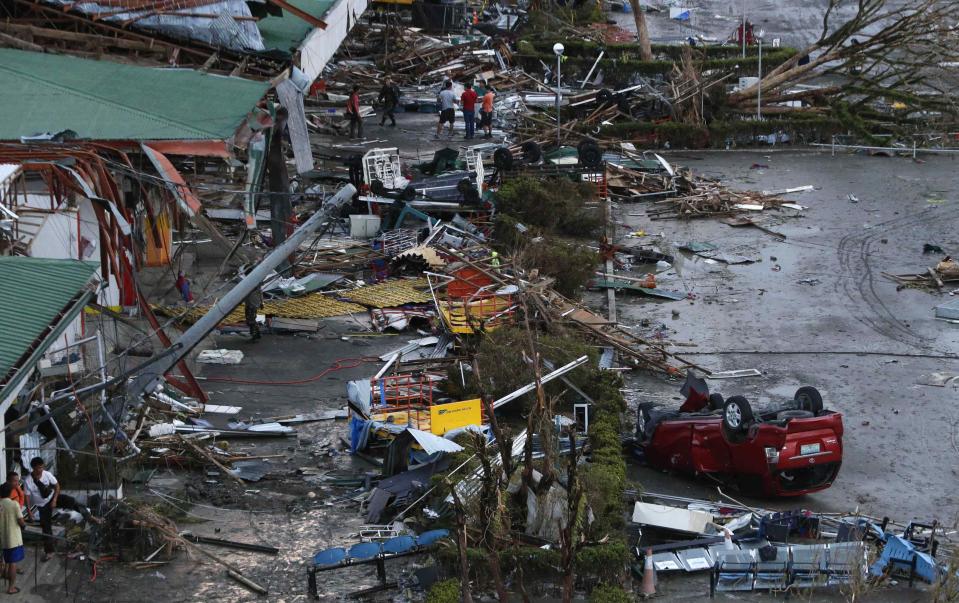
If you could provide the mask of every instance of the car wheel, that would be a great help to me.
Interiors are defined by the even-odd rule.
[[[530,141],[524,142],[521,148],[524,161],[529,164],[533,164],[539,162],[542,157],[542,149],[536,142]]]
[[[725,406],[725,401],[722,395],[718,393],[709,394],[708,405],[709,410],[721,410]]]
[[[577,146],[579,163],[587,167],[596,167],[601,164],[603,155],[602,151],[596,143],[590,140],[584,140]]]
[[[381,180],[375,179],[370,184],[370,189],[373,194],[378,196],[382,196],[386,195],[387,191],[385,185]]]
[[[508,171],[512,169],[513,165],[513,156],[507,147],[501,147],[494,150],[493,158],[494,166],[498,169]]]
[[[725,401],[723,408],[723,425],[731,432],[745,432],[753,419],[752,410],[747,400],[742,396],[734,396]]]
[[[777,412],[776,419],[780,421],[794,419],[810,418],[816,416],[813,412],[805,410],[786,410],[778,413]]]
[[[799,388],[795,394],[793,399],[799,404],[799,409],[811,412],[816,416],[823,411],[823,403],[822,396],[815,387],[807,386]]]

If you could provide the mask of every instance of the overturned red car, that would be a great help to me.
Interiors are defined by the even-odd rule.
[[[656,403],[640,403],[638,410],[635,444],[636,453],[650,466],[664,470],[709,476],[724,483],[738,486],[741,491],[751,495],[777,497],[796,496],[826,489],[833,483],[841,467],[843,426],[841,413],[824,410],[821,395],[814,387],[800,387],[793,399],[773,408],[754,410],[744,396],[734,396],[724,400],[720,394],[709,394],[704,381],[690,376],[681,390],[687,399],[679,411],[661,408]]]

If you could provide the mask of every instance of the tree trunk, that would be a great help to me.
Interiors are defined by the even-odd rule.
[[[267,164],[267,176],[271,205],[271,232],[274,247],[278,246],[287,239],[292,214],[291,199],[289,192],[289,180],[285,158],[283,154],[283,135],[286,124],[285,114],[281,112],[277,115],[271,136]]]
[[[469,564],[467,554],[466,519],[466,512],[456,491],[455,485],[451,484],[451,494],[454,500],[454,509],[457,528],[457,542],[460,564],[460,576],[462,596],[462,603],[473,603],[470,591],[469,570]]]
[[[630,0],[631,9],[634,17],[640,51],[640,57],[642,61],[652,61],[653,57],[649,35],[644,11],[641,6],[639,0]]]

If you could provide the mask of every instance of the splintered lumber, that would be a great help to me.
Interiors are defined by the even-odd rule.
[[[930,267],[931,268],[927,268],[929,274],[936,283],[937,288],[941,289],[944,288],[944,282],[939,276],[934,269]]]
[[[238,572],[227,569],[227,575],[245,586],[258,593],[264,595],[268,594],[268,590],[252,581],[247,578]]]
[[[222,473],[232,479],[240,485],[245,488],[246,486],[245,482],[237,476],[229,469],[214,458],[213,455],[205,450],[189,441],[181,436],[179,436],[180,441],[189,449],[202,458],[208,461],[218,468]]]
[[[152,528],[167,538],[170,542],[174,542],[207,557],[226,568],[230,576],[256,592],[266,595],[269,590],[245,577],[239,568],[225,560],[194,544],[179,534],[176,530],[165,523],[161,523],[154,514],[145,514],[141,509],[136,512],[138,523]]]

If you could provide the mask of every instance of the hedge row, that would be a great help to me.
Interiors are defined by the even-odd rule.
[[[625,122],[605,126],[600,133],[602,137],[623,140],[634,140],[647,144],[660,145],[668,141],[672,147],[694,148],[723,147],[728,140],[741,144],[755,141],[757,137],[781,131],[789,134],[794,141],[817,142],[830,142],[832,135],[846,132],[851,128],[838,116],[799,116],[791,119],[772,119],[761,121],[742,120],[714,121],[708,127],[674,122]]]
[[[679,59],[644,61],[640,60],[638,54],[624,51],[608,53],[600,62],[599,66],[603,71],[608,84],[626,84],[632,81],[632,77],[636,74],[647,76],[665,75],[670,73]],[[754,56],[710,58],[696,63],[702,71],[720,70],[733,72],[741,76],[755,75],[758,70],[758,55]],[[556,59],[552,52],[529,51],[529,47],[522,48],[512,56],[524,68],[535,72],[542,69],[542,63],[553,65]],[[563,67],[564,78],[585,74],[594,64],[596,56],[564,56]],[[796,55],[795,49],[780,48],[764,54],[762,58],[764,70],[771,70]]]
[[[590,409],[590,424],[588,436],[590,449],[590,457],[583,476],[588,501],[594,513],[594,520],[589,529],[591,540],[598,540],[608,536],[609,540],[601,545],[585,547],[577,554],[577,573],[593,576],[602,584],[618,585],[622,583],[629,560],[629,552],[624,538],[623,529],[625,525],[623,503],[627,483],[625,462],[622,449],[622,416],[627,406],[619,390],[623,381],[617,374],[598,370],[587,391],[595,402]]]
[[[639,54],[639,45],[635,43],[611,43],[603,44],[589,40],[577,39],[563,39],[564,49],[564,56],[587,56],[594,60],[600,50],[605,50],[607,54],[624,53]],[[694,52],[711,59],[724,58],[741,58],[742,46],[729,44],[721,46],[717,45],[698,46],[693,48]],[[663,55],[677,60],[681,58],[684,49],[684,45],[668,44],[652,44],[653,55]],[[525,38],[521,42],[539,52],[552,54],[552,47],[556,40]],[[794,54],[798,52],[795,48],[783,47],[770,50],[768,46],[764,51],[764,61],[767,53],[782,50]],[[752,45],[746,47],[747,53],[746,58],[758,57],[758,46]]]

